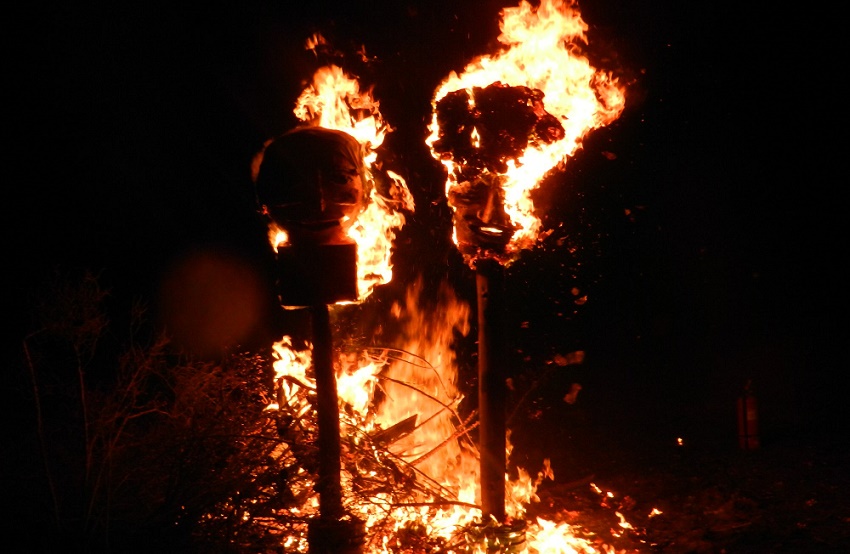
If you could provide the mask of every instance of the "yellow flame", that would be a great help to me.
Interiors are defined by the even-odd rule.
[[[339,400],[350,407],[359,414],[365,416],[372,403],[377,382],[377,375],[384,366],[374,361],[364,360],[349,355],[340,357],[341,368],[337,376],[337,385]]]

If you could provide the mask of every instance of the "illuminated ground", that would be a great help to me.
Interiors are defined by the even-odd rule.
[[[698,437],[679,446],[672,435],[667,441],[647,422],[636,418],[618,434],[593,416],[578,417],[564,410],[547,424],[537,426],[540,436],[526,438],[537,445],[535,457],[545,445],[558,444],[552,462],[556,469],[556,482],[544,482],[539,490],[541,514],[558,507],[566,507],[582,526],[595,531],[611,545],[626,551],[676,553],[844,553],[850,548],[850,451],[835,434],[814,435],[811,431],[795,430],[763,437],[760,449],[753,451],[738,450],[735,436],[718,440]],[[620,539],[610,540],[612,529],[618,529],[617,511],[636,529],[624,533]],[[605,499],[589,483],[612,495]],[[650,516],[654,508],[663,513]]]

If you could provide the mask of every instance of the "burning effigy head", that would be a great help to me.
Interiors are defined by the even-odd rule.
[[[308,283],[320,275],[329,282],[337,272],[340,252],[346,263],[345,274],[354,273],[353,295],[348,290],[320,298],[331,302],[365,300],[378,285],[391,281],[392,276],[391,249],[396,232],[405,222],[405,213],[414,210],[413,198],[403,177],[386,167],[377,171],[378,149],[391,128],[383,119],[370,90],[361,90],[357,80],[334,64],[317,69],[312,83],[300,94],[294,112],[303,125],[268,140],[252,161],[251,174],[259,207],[268,225],[268,238],[280,261],[290,255],[293,249],[300,250],[313,273],[293,270],[292,278]],[[327,267],[315,262],[319,252],[331,252]]]
[[[543,0],[533,3],[523,0],[516,6],[502,9],[500,47],[495,53],[483,55],[469,62],[461,73],[451,72],[433,93],[430,135],[426,140],[433,156],[446,168],[446,198],[454,214],[454,241],[467,264],[474,268],[478,260],[486,258],[508,265],[547,236],[532,193],[554,169],[560,169],[579,148],[588,132],[616,120],[625,107],[625,89],[613,72],[595,68],[585,53],[588,27],[578,9],[577,0]]]
[[[256,180],[256,193],[263,212],[275,223],[286,230],[293,242],[322,243],[344,242],[348,228],[365,207],[367,178],[362,147],[354,137],[343,131],[321,127],[304,126],[295,128],[269,141],[264,148]]]
[[[517,227],[513,224],[504,207],[503,175],[508,171],[508,160],[519,158],[530,145],[549,144],[564,137],[564,129],[559,120],[544,110],[542,91],[523,86],[509,86],[496,82],[484,87],[457,90],[449,93],[436,103],[435,115],[440,131],[432,146],[434,152],[442,159],[451,159],[454,163],[454,181],[458,184],[448,190],[449,202],[454,209],[454,219],[458,246],[465,255],[471,256],[492,251],[501,252],[507,245]]]

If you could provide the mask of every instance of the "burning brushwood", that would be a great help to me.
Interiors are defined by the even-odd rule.
[[[390,444],[396,440],[410,434],[415,430],[418,417],[418,413],[411,416],[386,429],[380,429],[370,434],[371,439],[377,444]]]

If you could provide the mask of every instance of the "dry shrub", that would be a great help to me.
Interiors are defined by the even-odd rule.
[[[39,461],[31,465],[21,464],[13,498],[20,503],[19,532],[45,549],[57,547],[92,552],[211,551],[222,552],[244,550],[247,544],[262,550],[263,537],[253,537],[237,516],[239,503],[275,493],[280,473],[269,454],[277,445],[275,425],[264,413],[271,384],[267,357],[257,353],[235,352],[214,361],[193,359],[175,351],[167,337],[150,328],[142,302],[133,303],[126,329],[116,329],[109,316],[111,294],[100,286],[98,276],[86,271],[81,276],[57,275],[39,294],[34,309],[37,326],[23,341],[23,369],[29,385],[25,413],[34,414],[28,423],[33,435],[20,441],[21,458]]]

